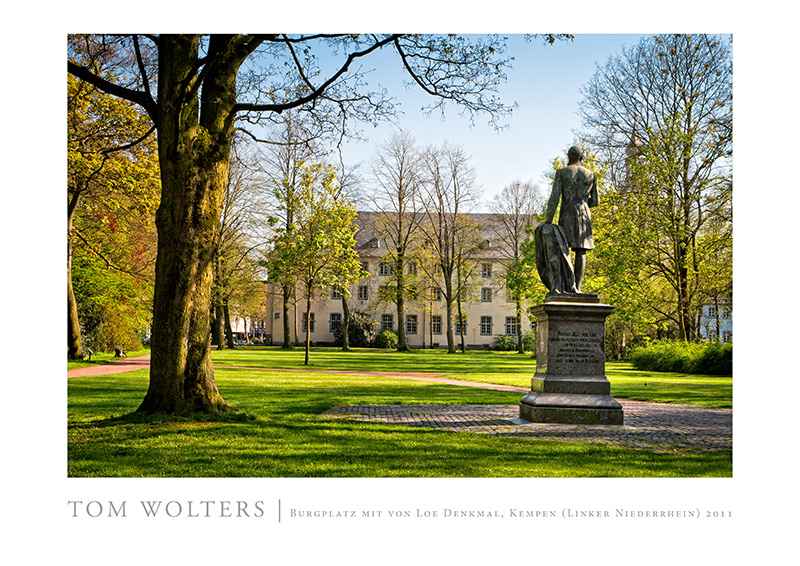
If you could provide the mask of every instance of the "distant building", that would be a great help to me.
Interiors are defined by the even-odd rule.
[[[411,348],[447,347],[447,326],[444,297],[431,280],[426,278],[413,260],[409,259],[406,269],[418,275],[421,288],[416,297],[407,296],[404,320],[397,320],[396,306],[392,301],[382,300],[382,288],[389,283],[394,265],[389,258],[390,251],[372,226],[379,213],[359,211],[357,221],[359,228],[356,238],[356,246],[364,270],[370,274],[352,285],[347,301],[350,311],[360,311],[369,315],[376,323],[376,333],[386,329],[397,332],[399,324],[405,325],[407,343]],[[525,313],[521,321],[515,317],[515,304],[510,298],[503,283],[505,270],[504,256],[501,252],[504,245],[490,228],[497,215],[490,214],[470,214],[471,219],[480,227],[481,242],[471,260],[474,264],[467,293],[462,302],[465,342],[468,348],[486,348],[500,335],[517,335],[517,325],[523,324],[523,332],[531,329],[531,321]],[[333,345],[334,331],[343,321],[341,295],[334,289],[328,289],[326,296],[312,296],[312,311],[307,321],[303,299],[290,307],[290,325],[293,343],[303,343],[307,327],[310,332],[311,342],[316,345]],[[279,285],[267,285],[267,333],[275,344],[283,341],[282,294]],[[454,301],[453,312],[456,345],[460,346],[460,326]]]
[[[699,329],[702,341],[727,343],[732,342],[732,334],[733,330],[731,300],[718,301],[718,305],[704,305],[700,319]]]

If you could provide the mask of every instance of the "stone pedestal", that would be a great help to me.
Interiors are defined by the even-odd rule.
[[[623,425],[623,408],[610,394],[610,383],[605,375],[605,318],[615,310],[613,306],[601,304],[596,295],[582,294],[561,294],[547,297],[544,303],[531,309],[537,318],[537,361],[536,372],[531,382],[531,391],[520,401],[520,417],[531,422],[578,424],[604,424]]]

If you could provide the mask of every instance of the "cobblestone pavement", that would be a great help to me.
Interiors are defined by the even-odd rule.
[[[574,441],[592,444],[615,444],[633,448],[645,448],[657,451],[672,451],[689,452],[727,450],[732,449],[732,411],[685,406],[631,401],[616,399],[623,405],[625,424],[621,426],[605,425],[572,425],[531,423],[519,420],[519,406],[499,405],[440,406],[435,405],[393,406],[362,405],[333,407],[323,416],[363,421],[374,421],[409,426],[417,426],[457,432],[467,432],[507,436]]]

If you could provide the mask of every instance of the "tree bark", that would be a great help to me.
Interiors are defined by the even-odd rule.
[[[448,353],[456,353],[455,345],[453,322],[452,286],[449,279],[445,278],[445,305],[447,320],[447,337]]]
[[[342,331],[343,342],[342,349],[344,351],[350,351],[349,338],[350,312],[346,297],[343,293],[341,299],[343,312]]]
[[[403,266],[402,261],[398,261],[397,268],[401,271],[396,280],[397,284],[396,307],[398,322],[398,342],[397,351],[407,351],[408,349],[404,317],[405,310],[404,291],[404,279],[402,273]]]
[[[311,316],[311,302],[312,290],[307,288],[306,313],[306,326],[305,349],[305,354],[304,365],[309,365],[310,353],[310,341],[311,323],[312,325]]]
[[[68,359],[82,359],[84,355],[77,307],[77,303],[74,292],[71,273],[72,255],[72,231],[74,212],[77,207],[80,197],[76,192],[68,202],[68,307]]]
[[[291,332],[289,316],[290,308],[291,291],[288,285],[284,284],[282,287],[283,293],[282,309],[283,323],[283,349],[291,349],[292,347]]]
[[[462,304],[460,297],[457,301],[457,305],[458,319],[461,323],[459,329],[460,340],[461,350],[463,354],[465,351],[464,318],[463,319]]]
[[[235,348],[235,342],[233,334],[230,316],[230,311],[227,299],[225,299],[223,303],[224,324],[225,330],[225,335],[228,347],[231,349]]]
[[[221,305],[215,300],[213,307],[211,330],[211,336],[212,344],[216,346],[219,351],[225,348],[223,321],[223,315]]]
[[[158,113],[155,120],[158,129],[162,192],[160,205],[157,211],[158,249],[154,295],[150,385],[139,411],[153,413],[185,414],[195,412],[220,412],[231,408],[220,395],[215,382],[209,344],[210,312],[213,277],[213,259],[217,241],[217,230],[226,182],[231,143],[235,80],[239,65],[230,47],[232,38],[225,36],[212,36],[208,49],[217,56],[207,63],[200,97],[194,89],[197,78],[199,41],[197,36],[161,35],[159,49]]]

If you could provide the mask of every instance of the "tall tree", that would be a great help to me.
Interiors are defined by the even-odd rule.
[[[434,97],[434,107],[453,101],[472,115],[485,112],[494,120],[507,109],[493,94],[508,65],[502,37],[471,39],[454,36],[397,35],[273,35],[175,35],[86,38],[92,59],[112,59],[121,72],[110,78],[98,74],[92,64],[77,60],[70,49],[67,69],[75,76],[115,96],[131,101],[146,109],[157,129],[162,191],[157,215],[158,251],[154,297],[152,359],[149,390],[139,410],[151,412],[183,413],[197,411],[217,412],[228,408],[215,384],[208,342],[214,243],[224,192],[233,131],[237,118],[244,122],[279,120],[283,112],[301,108],[320,123],[329,124],[336,133],[348,129],[352,119],[378,120],[394,112],[386,92],[369,92],[363,80],[364,68],[357,63],[384,48],[394,50],[412,82]],[[317,53],[339,53],[339,57],[321,71]]]
[[[378,151],[372,164],[372,176],[375,188],[371,200],[378,214],[373,230],[385,243],[389,253],[384,259],[392,264],[391,284],[385,286],[386,292],[382,299],[393,302],[396,306],[398,325],[398,351],[408,350],[405,328],[405,304],[409,294],[418,292],[415,274],[416,262],[413,258],[413,251],[416,247],[422,213],[420,207],[420,153],[412,136],[405,131],[394,134]]]
[[[233,297],[238,291],[251,287],[251,282],[257,278],[255,250],[263,250],[268,236],[261,230],[258,215],[263,206],[261,184],[254,163],[255,156],[241,138],[237,140],[233,147],[227,182],[218,229],[217,244],[214,259],[214,284],[212,318],[212,341],[220,348],[235,346],[232,329],[230,306]]]
[[[87,321],[88,311],[93,310],[92,322],[84,325],[95,328],[102,326],[115,331],[104,332],[105,338],[96,337],[94,348],[133,347],[132,339],[124,336],[119,323],[112,323],[114,311],[126,312],[126,325],[130,326],[142,317],[141,306],[149,304],[154,246],[153,230],[149,221],[158,202],[158,185],[156,155],[150,119],[132,105],[68,76],[68,255],[68,355],[71,359],[84,357],[78,303],[74,286],[77,275],[73,268],[75,253],[79,256],[78,274],[85,278],[95,278],[95,284],[81,285],[84,300],[83,317]],[[97,65],[97,73],[108,75],[112,71]],[[75,56],[86,58],[79,44]]]
[[[336,198],[335,171],[328,169],[320,178],[319,171],[324,168],[318,165],[307,167],[293,196],[296,200],[294,220],[292,227],[277,229],[272,244],[270,267],[279,277],[297,281],[305,296],[305,365],[309,365],[310,349],[310,336],[314,322],[311,311],[314,294],[325,296],[330,288],[336,288],[346,293],[353,282],[364,275],[355,247],[356,210],[349,202]]]
[[[453,306],[458,304],[457,299],[463,291],[466,279],[459,279],[459,268],[464,260],[463,248],[468,245],[472,225],[464,213],[470,212],[477,201],[477,187],[475,181],[475,171],[462,147],[446,143],[439,147],[429,147],[423,154],[423,203],[424,217],[421,227],[424,248],[432,257],[433,270],[428,274],[431,279],[442,282],[440,289],[446,305],[448,353],[456,353],[453,319]],[[459,312],[462,330],[466,321]]]
[[[286,111],[280,126],[273,129],[272,134],[261,149],[261,170],[265,177],[270,194],[268,198],[271,223],[285,230],[290,230],[294,224],[297,204],[295,196],[306,164],[323,160],[323,151],[319,144],[323,133],[308,119],[304,119],[301,113],[295,110]],[[283,349],[290,349],[292,344],[290,312],[292,303],[295,299],[295,280],[274,281],[280,284],[282,300]],[[292,277],[287,273],[284,277]]]
[[[674,298],[671,310],[663,313],[673,319],[682,339],[696,338],[695,316],[702,293],[698,287],[700,263],[704,255],[698,246],[708,228],[710,196],[719,193],[718,188],[729,184],[732,149],[732,66],[729,40],[711,35],[676,35],[646,36],[635,46],[610,59],[597,73],[584,89],[585,98],[580,109],[589,134],[588,141],[597,152],[604,152],[610,162],[626,165],[615,170],[627,172],[624,184],[644,216],[638,227],[643,230],[645,259],[650,277],[662,282]]]
[[[524,353],[522,325],[523,299],[531,283],[530,270],[525,260],[523,245],[530,235],[537,220],[537,216],[546,205],[546,200],[539,187],[531,182],[522,182],[517,180],[504,187],[491,203],[490,208],[495,215],[490,227],[498,239],[506,244],[500,247],[500,252],[503,256],[505,288],[515,303],[515,311],[517,322],[517,345],[519,353]]]

